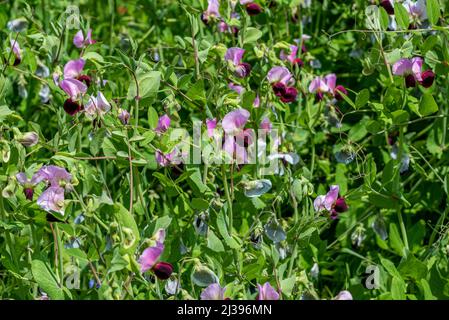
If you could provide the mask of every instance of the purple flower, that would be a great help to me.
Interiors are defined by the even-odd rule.
[[[380,6],[384,8],[389,15],[394,15],[394,6],[392,2],[392,0],[383,0],[380,2]]]
[[[82,30],[79,30],[74,37],[73,41],[74,45],[78,48],[82,48],[82,47],[90,45],[96,43],[96,41],[94,40],[92,40],[92,29],[88,29],[86,36],[86,38],[85,39]]]
[[[289,70],[285,67],[281,67],[277,66],[278,67],[274,67],[267,73],[267,78],[270,83],[270,84],[279,83],[279,82],[285,85],[286,87],[292,80],[292,75]]]
[[[220,17],[219,10],[220,5],[218,0],[208,0],[208,6],[205,12],[203,12],[201,16],[201,20],[206,24],[208,24],[210,20],[211,19],[218,18]]]
[[[164,244],[161,242],[156,242],[156,245],[145,249],[140,257],[139,256],[138,262],[140,265],[140,271],[143,273],[153,268],[153,267],[158,261],[164,250]]]
[[[167,131],[170,126],[171,120],[168,115],[164,114],[166,115],[161,116],[158,121],[158,124],[155,130],[156,133],[161,134]]]
[[[259,284],[257,284],[259,294],[258,292],[258,294],[256,298],[256,300],[279,300],[279,293],[271,286],[269,282],[266,282],[263,286]]]
[[[288,61],[293,65],[303,66],[303,61],[297,56],[298,54],[298,47],[294,45],[291,45],[290,48],[290,54],[287,55],[283,50],[280,53],[280,59],[286,61]]]
[[[239,85],[237,85],[231,82],[231,83],[228,84],[229,89],[233,90],[234,91],[238,94],[240,95],[244,93],[245,92],[245,88]]]
[[[415,57],[411,59],[407,59],[403,58],[399,60],[393,64],[392,71],[394,75],[401,76],[405,77],[406,83],[406,87],[415,87],[416,83],[422,81],[422,75],[421,71],[423,62],[422,58],[418,57]]]
[[[259,4],[252,2],[246,4],[246,9],[247,13],[251,16],[254,16],[259,14],[263,11],[262,7]]]
[[[268,132],[270,132],[272,129],[272,124],[270,120],[266,117],[261,121],[260,126],[260,128]]]
[[[422,80],[421,80],[420,84],[424,87],[427,88],[431,87],[435,79],[435,74],[434,72],[430,70],[425,70],[421,75]]]
[[[249,118],[250,114],[246,109],[241,108],[232,111],[225,115],[222,121],[222,126],[226,134],[235,135],[236,135],[242,131]]]
[[[13,52],[15,56],[15,60],[13,65],[16,66],[20,64],[22,59],[22,51],[20,47],[18,42],[15,40],[10,40],[10,44]]]
[[[129,121],[130,117],[130,114],[127,110],[123,109],[120,108],[118,111],[118,117],[120,121],[121,121],[123,125],[127,125]]]
[[[424,0],[420,0],[416,1],[406,0],[403,4],[403,5],[406,9],[407,10],[412,21],[418,24],[420,24],[427,19],[426,1]]]
[[[99,90],[96,97],[91,96],[85,107],[85,110],[86,114],[92,118],[97,114],[101,116],[102,115],[108,112],[111,108],[111,106],[107,100],[101,92]]]
[[[217,119],[215,118],[211,119],[206,119],[206,125],[209,138],[214,136],[214,131],[217,125]]]
[[[343,291],[342,291],[333,299],[336,300],[353,300],[352,294],[349,291],[345,290]]]
[[[254,108],[258,108],[260,105],[260,98],[258,94],[257,94],[254,100],[253,105]]]
[[[229,48],[225,54],[225,60],[232,66],[234,73],[237,77],[243,78],[245,77],[250,73],[251,67],[248,63],[243,63],[242,60],[245,50],[237,47],[231,47],[233,48]]]
[[[344,198],[339,197],[339,185],[332,185],[329,192],[325,195],[319,195],[314,201],[314,205],[315,211],[320,212],[324,210],[329,212],[332,219],[336,219],[338,216],[338,214],[347,211],[348,207],[346,203]]]
[[[64,192],[65,192],[64,188],[57,186],[51,186],[45,190],[40,196],[37,201],[37,204],[43,209],[49,212],[53,211],[60,213],[64,216]]]
[[[177,165],[181,163],[182,161],[182,155],[176,146],[173,151],[167,154],[165,154],[159,150],[156,150],[155,157],[156,157],[156,161],[160,166],[165,167],[171,165]]]
[[[72,175],[68,172],[64,168],[52,165],[48,165],[50,166],[44,166],[39,170],[37,174],[41,176],[42,180],[46,181],[53,187],[63,187],[72,180]]]
[[[213,283],[203,290],[200,296],[201,300],[225,300],[224,296],[226,289],[226,287],[222,288],[218,283]]]
[[[71,60],[65,64],[64,69],[64,79],[76,79],[82,72],[84,68],[85,64],[85,60],[81,59],[76,59],[78,60]]]
[[[347,94],[347,90],[341,85],[336,85],[336,81],[337,79],[336,75],[332,73],[325,76],[324,79],[321,77],[315,77],[312,81],[309,86],[309,92],[318,94],[317,95],[318,100],[321,100],[323,97],[323,93],[328,93],[332,94],[332,96],[338,100],[343,100],[341,94]]]
[[[324,81],[322,77],[316,76],[312,81],[309,86],[309,92],[312,93],[324,93],[329,91],[329,88],[325,80]]]
[[[281,96],[281,101],[285,103],[288,103],[293,102],[296,100],[297,96],[298,93],[296,88],[292,87],[287,87]]]
[[[24,189],[24,193],[27,200],[32,200],[34,192],[34,188],[38,183],[42,181],[44,177],[42,175],[38,174],[34,174],[31,179],[31,180],[27,178],[26,174],[22,172],[21,172],[16,175],[16,177],[17,181],[22,185]]]

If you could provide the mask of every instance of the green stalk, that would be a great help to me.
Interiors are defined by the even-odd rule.
[[[221,168],[222,172],[222,176],[224,187],[225,194],[228,204],[228,210],[229,208],[228,215],[228,222],[229,230],[230,234],[232,234],[233,224],[233,217],[232,200],[230,195],[229,188],[226,175],[226,169],[224,164],[222,164]]]
[[[10,253],[15,265],[18,266],[18,262],[15,250],[14,251],[14,247],[12,244],[12,240],[10,232],[7,230],[4,231],[4,232],[6,243],[9,249]],[[0,193],[0,216],[3,221],[6,221],[6,212],[4,208],[3,197]]]

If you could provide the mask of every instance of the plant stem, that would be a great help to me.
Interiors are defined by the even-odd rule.
[[[225,194],[228,204],[228,210],[229,208],[228,215],[228,222],[229,230],[230,234],[232,234],[233,222],[233,217],[232,200],[230,195],[229,188],[226,175],[226,169],[224,164],[222,164],[221,168],[222,172],[222,176],[224,187]]]

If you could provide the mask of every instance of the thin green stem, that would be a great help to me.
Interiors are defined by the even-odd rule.
[[[230,234],[232,234],[233,224],[233,217],[232,200],[230,195],[229,188],[226,175],[226,169],[224,163],[221,167],[222,172],[222,176],[225,194],[228,204],[228,220],[229,230]]]

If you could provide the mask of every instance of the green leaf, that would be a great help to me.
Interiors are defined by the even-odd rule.
[[[122,204],[115,204],[114,207],[114,214],[118,222],[122,228],[124,227],[132,230],[132,234],[134,238],[128,241],[134,241],[129,243],[127,247],[123,247],[122,250],[124,252],[134,253],[140,239],[139,230],[133,216]]]
[[[141,99],[152,97],[156,96],[160,86],[160,82],[161,74],[159,71],[150,71],[150,72],[137,75],[137,80],[139,88],[139,95]],[[134,100],[137,95],[136,81],[133,78],[128,89],[127,98],[129,100]]]
[[[199,198],[196,198],[192,199],[191,205],[193,209],[201,210],[205,210],[209,208],[209,202],[203,199]]]
[[[157,127],[159,118],[157,111],[152,107],[149,107],[148,110],[148,121],[150,128],[154,129]]]
[[[33,260],[31,264],[31,270],[34,278],[38,284],[41,289],[46,293],[47,293],[50,298],[54,300],[64,300],[64,296],[62,288],[58,284],[55,275],[48,265],[44,262],[40,260]]]
[[[403,4],[396,2],[395,1],[394,8],[394,15],[397,23],[400,28],[404,30],[408,30],[410,23],[409,19],[409,15],[406,9]]]
[[[370,93],[368,89],[363,89],[357,94],[355,102],[355,107],[358,109],[365,106],[368,102],[370,98]]]
[[[217,217],[217,226],[219,231],[221,235],[224,239],[226,244],[232,249],[236,249],[240,248],[240,246],[238,242],[233,238],[229,235],[228,230],[223,212],[221,210]]]
[[[1,107],[0,105],[0,120],[1,122],[4,121],[5,118],[10,115],[14,113],[13,111],[9,109],[6,105],[2,105]]]
[[[438,24],[437,23],[440,17],[440,5],[438,1],[439,0],[427,0],[426,3],[427,3],[426,7],[428,19],[432,25]]]
[[[224,252],[225,250],[223,245],[221,241],[215,234],[212,230],[210,230],[208,231],[207,242],[207,247],[216,252]]]
[[[409,114],[407,111],[403,110],[397,110],[391,113],[391,114],[393,121],[394,124],[402,124],[408,121],[409,119]]]
[[[398,271],[400,272],[403,277],[408,277],[418,281],[426,277],[428,272],[427,267],[426,265],[411,254],[409,254],[405,260],[401,261],[401,262],[398,267]]]
[[[252,27],[247,27],[244,33],[244,44],[252,43],[255,42],[262,37],[262,33],[261,31],[257,29]]]
[[[427,116],[432,114],[438,111],[439,109],[433,97],[430,93],[424,93],[421,99],[419,106],[419,111],[422,116]]]
[[[393,277],[391,285],[391,291],[392,299],[395,300],[405,300],[406,298],[405,294],[406,292],[406,285],[404,281],[400,278],[396,277]]]

